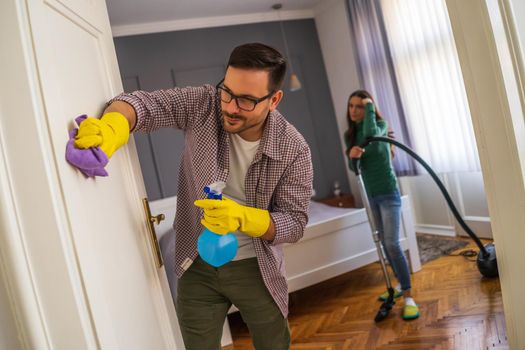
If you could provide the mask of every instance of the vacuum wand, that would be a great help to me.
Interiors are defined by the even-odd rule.
[[[358,185],[363,204],[368,217],[373,237],[386,285],[388,293],[388,297],[382,304],[374,320],[378,322],[384,319],[388,316],[388,313],[392,308],[395,303],[394,300],[394,291],[386,266],[386,260],[384,256],[379,235],[379,231],[377,230],[376,223],[373,212],[371,209],[366,190],[359,168],[359,159],[354,158],[352,160],[355,173],[357,177]]]

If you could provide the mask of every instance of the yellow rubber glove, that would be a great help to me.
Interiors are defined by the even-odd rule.
[[[75,147],[83,149],[99,146],[102,151],[110,158],[117,149],[128,142],[130,132],[128,120],[120,113],[116,112],[105,113],[100,119],[90,117],[84,120],[79,126],[79,130],[75,140]]]
[[[199,207],[204,209],[204,217],[200,222],[211,231],[218,234],[224,234],[238,230],[247,235],[254,237],[259,237],[265,234],[270,225],[270,213],[266,210],[260,209],[241,205],[231,199],[223,197],[223,200],[209,199],[196,200],[194,204]]]

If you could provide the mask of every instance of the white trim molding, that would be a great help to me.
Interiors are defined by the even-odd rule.
[[[265,12],[250,14],[210,17],[193,18],[176,20],[132,24],[126,25],[118,25],[112,26],[113,37],[117,37],[175,31],[216,27],[276,21],[285,20],[293,20],[314,18],[314,14],[313,10],[296,10],[294,11],[283,11],[279,13],[275,12]]]
[[[453,226],[440,225],[424,224],[416,224],[415,227],[415,231],[418,233],[437,235],[444,236],[454,237],[457,235]]]
[[[466,216],[464,216],[463,219],[471,230],[480,238],[493,239],[490,217]],[[459,236],[469,236],[457,222],[456,221],[456,231]]]

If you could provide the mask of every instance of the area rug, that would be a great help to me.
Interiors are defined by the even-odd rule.
[[[416,233],[416,236],[420,255],[421,263],[424,264],[430,261],[438,258],[444,255],[447,255],[456,250],[466,246],[470,243],[464,240],[460,240],[452,237],[445,237],[433,235]]]

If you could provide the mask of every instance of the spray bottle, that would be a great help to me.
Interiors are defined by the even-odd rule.
[[[238,244],[236,236],[231,232],[223,235],[215,233],[205,228],[198,239],[197,246],[198,252],[202,259],[212,266],[217,267],[221,266],[231,261],[235,256],[237,252]],[[222,191],[226,185],[226,183],[219,181],[205,187],[204,191],[207,195],[207,199],[222,200]]]

